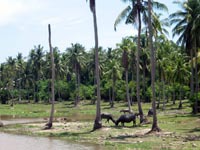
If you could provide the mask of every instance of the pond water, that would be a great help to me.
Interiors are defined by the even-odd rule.
[[[3,133],[0,132],[0,150],[71,150],[103,150],[103,147],[93,144],[87,144],[73,143],[68,141],[64,141],[51,138],[34,137],[22,135],[18,135]],[[0,122],[3,122],[4,125],[18,124],[25,123],[43,122],[47,122],[42,118],[19,118],[15,116],[12,116],[0,115]],[[71,120],[79,120],[79,114],[78,116],[74,115],[75,116],[69,119]],[[84,118],[86,120],[90,119],[93,117],[91,116]]]
[[[16,135],[4,133],[0,133],[0,150],[71,150],[100,150],[101,148],[97,146],[87,145],[78,144],[64,141],[54,139],[50,138],[33,137],[21,135]]]
[[[0,115],[0,121],[3,122],[4,125],[18,124],[27,123],[42,122],[44,122],[44,119],[40,118],[19,118],[15,116],[9,115]]]

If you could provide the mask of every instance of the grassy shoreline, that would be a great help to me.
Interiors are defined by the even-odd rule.
[[[190,114],[191,110],[187,101],[184,102],[183,109],[181,110],[175,109],[179,106],[167,104],[166,111],[158,110],[158,122],[162,132],[155,134],[145,134],[151,129],[151,124],[139,125],[139,118],[137,121],[137,126],[132,128],[132,123],[128,124],[125,124],[125,127],[116,127],[112,122],[108,123],[105,123],[105,120],[102,120],[103,128],[94,132],[90,132],[93,126],[93,119],[95,115],[95,106],[89,104],[89,101],[83,101],[76,109],[69,103],[60,103],[56,104],[56,110],[55,115],[57,119],[56,120],[53,125],[54,125],[53,129],[49,130],[42,130],[44,123],[32,123],[24,124],[10,125],[0,128],[0,132],[4,132],[18,134],[28,135],[33,136],[52,137],[58,139],[64,140],[68,140],[73,142],[86,143],[96,144],[100,146],[99,150],[100,149],[144,149],[188,149],[194,150],[200,147],[200,121],[199,116]],[[0,105],[0,114],[7,115],[14,115],[20,117],[47,118],[49,114],[50,105],[38,104],[18,104],[13,107],[15,108],[8,109],[9,106],[5,105],[6,106]],[[114,108],[110,110],[107,103],[102,102],[102,112],[113,113],[115,120],[120,114],[119,110],[127,107],[122,103],[116,103]],[[146,115],[150,104],[143,104],[143,108]],[[137,106],[133,106],[133,110],[137,112]],[[68,119],[64,121],[60,118],[65,117]],[[151,123],[152,118],[148,118]]]

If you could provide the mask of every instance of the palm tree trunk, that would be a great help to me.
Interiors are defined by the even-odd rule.
[[[115,95],[115,87],[116,81],[115,77],[113,77],[112,86],[112,95],[111,104],[110,105],[112,109],[114,107]],[[114,75],[113,74],[113,76],[114,76]]]
[[[132,112],[130,100],[129,90],[128,79],[128,69],[126,69],[126,92],[128,104],[129,112]]]
[[[75,87],[76,85],[75,94],[74,107],[78,106],[77,105],[78,99],[78,71],[77,64],[75,64],[75,69],[76,79],[75,83],[76,83]]]
[[[131,89],[131,90],[130,94],[131,92],[130,99],[131,107],[133,104],[133,95],[132,94],[134,90],[133,86]],[[132,78],[131,76],[132,80],[133,81],[134,81],[134,77],[133,72],[132,70],[132,76],[131,74]]]
[[[143,121],[143,112],[141,104],[140,95],[140,82],[139,73],[139,69],[140,53],[140,43],[141,27],[141,17],[140,10],[141,4],[140,0],[137,0],[137,3],[139,7],[138,8],[138,23],[139,21],[138,34],[137,49],[137,54],[136,58],[137,56],[136,60],[137,58],[136,63],[136,76],[137,80],[136,78],[137,85],[136,89],[137,89],[136,95],[137,95],[138,108],[140,116],[140,123],[144,122]]]
[[[155,56],[154,51],[155,53],[153,46],[153,39],[152,41],[153,35],[153,31],[151,22],[151,18],[152,4],[152,0],[148,0],[148,17],[149,15],[148,19],[149,35],[149,44],[151,52],[151,78],[152,94],[152,99],[153,97],[152,103],[153,115],[153,119],[152,128],[150,132],[154,131],[158,131],[159,133],[160,129],[158,126],[157,119],[156,107],[156,103],[155,86],[155,70],[156,72],[155,63]]]
[[[194,93],[194,73],[193,66],[194,68],[193,63],[191,63],[191,72],[190,85],[190,97],[193,97]],[[193,49],[191,49],[190,52],[190,56],[191,58],[189,59],[193,60]],[[191,60],[191,62],[192,62],[192,61]]]
[[[163,74],[162,76],[162,87],[163,101],[163,106],[162,110],[165,110],[166,99],[165,92],[165,84]]]
[[[173,100],[173,105],[177,104],[176,103],[176,92],[174,88],[173,91],[173,98],[172,96]],[[173,82],[173,84],[175,88],[175,84]]]
[[[112,99],[111,94],[111,88],[109,86],[109,99],[110,105],[112,100],[110,99]]]
[[[77,106],[80,101],[80,95],[79,97],[80,93],[80,69],[78,69],[78,73],[77,78],[78,76],[77,85]]]
[[[49,23],[48,27],[49,35],[49,45],[51,57],[51,66],[52,70],[51,68],[52,73],[51,84],[51,96],[52,100],[51,101],[52,105],[51,106],[51,110],[50,114],[49,121],[46,125],[46,128],[44,129],[49,129],[51,128],[53,124],[54,110],[55,94],[54,90],[55,74],[55,68],[54,59],[54,55],[51,43],[51,28]]]
[[[157,91],[159,92],[158,95],[158,100],[157,104],[156,109],[160,109],[160,105],[161,97],[161,91]],[[159,88],[162,89],[161,82],[160,80]]]
[[[197,52],[196,41],[196,37],[194,43],[195,57],[195,105],[194,109],[195,107],[194,112],[195,114],[198,113],[198,106],[199,108],[198,103],[198,90],[199,86],[198,79],[198,71],[197,67],[198,63],[197,65],[197,58],[198,60],[197,56]]]
[[[179,107],[177,108],[182,109],[182,93],[183,89],[181,84],[180,86],[180,91],[179,95],[180,93],[179,98],[180,101],[179,102]]]
[[[94,130],[98,129],[102,127],[101,118],[101,110],[100,103],[101,99],[100,90],[100,82],[99,69],[99,65],[98,50],[98,36],[97,21],[96,15],[95,0],[93,0],[94,6],[92,7],[93,19],[94,26],[95,42],[95,74],[97,86],[97,96],[96,111],[96,116],[94,124],[93,129]]]

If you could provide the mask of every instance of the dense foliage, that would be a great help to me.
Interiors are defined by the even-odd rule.
[[[199,14],[200,0],[188,0],[182,3],[178,3],[182,6],[182,11],[170,15],[171,23],[176,25],[173,30],[174,35],[180,35],[177,44],[169,40],[165,34],[167,23],[159,19],[160,15],[154,13],[153,18],[154,37],[153,44],[155,45],[156,59],[156,84],[155,84],[158,109],[162,103],[162,108],[165,109],[165,104],[171,100],[175,103],[178,99],[180,104],[178,108],[182,108],[182,99],[190,98],[193,104],[198,103],[199,97],[199,80],[200,72],[198,69],[200,65],[199,60],[200,52],[199,54],[200,39],[198,34],[200,25]],[[49,102],[51,87],[50,81],[51,77],[51,62],[48,50],[44,50],[43,46],[39,45],[31,49],[29,54],[26,58],[20,53],[14,58],[9,56],[8,60],[0,65],[0,98],[2,104],[7,103],[13,103],[13,101],[29,100],[34,100],[34,102]],[[86,49],[79,43],[75,43],[65,49],[62,53],[57,46],[53,48],[54,54],[56,80],[55,83],[55,97],[56,101],[63,101],[76,100],[75,102],[85,99],[90,100],[94,104],[96,99],[95,66],[95,57],[94,48]],[[138,40],[138,36],[131,36],[129,37],[124,37],[121,43],[117,43],[116,47],[106,49],[99,47],[99,64],[101,83],[101,96],[105,101],[109,101],[112,107],[115,101],[123,101],[127,102],[127,88],[131,105],[137,100],[136,91],[136,61]],[[139,64],[140,92],[141,102],[152,102],[152,97],[151,89],[150,50],[148,46],[148,30],[145,24],[140,36],[140,49]],[[143,12],[147,11],[144,4]],[[125,86],[128,81],[128,88]],[[128,73],[127,79],[125,74]]]

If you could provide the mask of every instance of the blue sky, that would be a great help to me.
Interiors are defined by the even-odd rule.
[[[52,45],[59,47],[61,52],[65,51],[66,47],[69,47],[71,43],[80,43],[88,49],[94,46],[94,41],[93,24],[92,15],[89,9],[89,6],[86,2],[86,0],[18,0],[0,0],[0,51],[1,53],[0,58],[0,62],[5,62],[8,56],[16,57],[18,53],[22,53],[24,57],[28,55],[31,49],[36,45],[40,44],[44,46],[44,50],[48,50],[48,32],[47,27],[50,22],[52,31]],[[123,37],[136,34],[137,32],[130,24],[129,26],[122,24],[118,25],[117,32],[114,31],[113,26],[115,20],[118,15],[127,5],[120,0],[96,0],[97,6],[98,27],[99,35],[99,45],[105,48],[110,47],[115,47],[116,43],[119,43]],[[169,14],[175,11],[179,8],[172,3],[173,0],[156,0],[166,4],[169,9]]]

